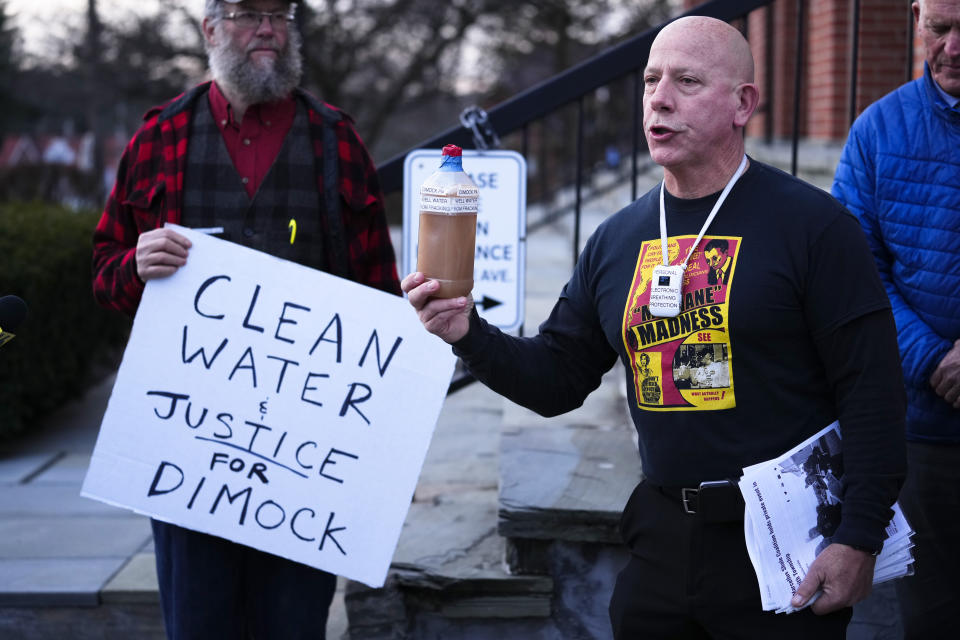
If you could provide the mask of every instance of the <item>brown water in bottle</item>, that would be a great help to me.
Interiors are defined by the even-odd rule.
[[[440,285],[433,297],[442,298],[452,298],[469,295],[473,288],[473,273],[475,254],[477,216],[479,204],[479,189],[462,167],[462,149],[455,145],[446,145],[442,150],[440,167],[422,185],[420,191],[420,215],[418,245],[418,269],[427,279],[437,281]]]
[[[473,275],[477,213],[453,215],[421,210],[419,226],[418,270],[439,283],[440,287],[433,297],[450,298],[469,295],[474,285]]]

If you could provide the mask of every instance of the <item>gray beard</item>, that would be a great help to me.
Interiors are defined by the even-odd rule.
[[[302,75],[301,36],[292,24],[289,31],[286,47],[280,51],[275,61],[271,64],[261,66],[253,63],[247,56],[247,52],[234,49],[226,38],[219,44],[208,48],[208,60],[213,79],[228,92],[238,96],[249,105],[273,102],[285,98],[299,83]]]

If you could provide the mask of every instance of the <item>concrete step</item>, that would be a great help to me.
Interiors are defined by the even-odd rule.
[[[501,481],[498,518],[498,533],[508,538],[560,540],[579,542],[618,543],[620,539],[617,529],[622,509],[633,489],[642,477],[639,458],[629,431],[625,428],[596,425],[564,425],[549,429],[533,427],[512,429],[502,434],[501,457]]]
[[[396,638],[464,637],[462,630],[482,620],[484,629],[501,622],[511,629],[529,619],[543,619],[549,616],[554,581],[544,576],[515,576],[508,573],[504,564],[505,540],[497,534],[498,447],[504,400],[482,385],[472,384],[448,397],[439,418],[385,586],[376,590],[352,581],[347,588],[345,599],[351,639]],[[443,630],[458,629],[452,636]]]
[[[635,445],[627,429],[587,425],[563,425],[550,429],[532,427],[512,429],[502,435],[501,466],[502,471],[498,516],[498,533],[506,539],[506,564],[513,574],[550,575],[558,581],[575,582],[580,578],[567,572],[556,574],[554,555],[560,542],[566,543],[566,555],[586,556],[605,546],[616,548],[620,547],[619,522],[623,507],[642,475]]]
[[[512,576],[503,566],[504,540],[496,534],[496,490],[460,491],[436,497],[429,502],[413,504],[405,524],[386,585],[380,589],[372,589],[358,583],[350,583],[347,588],[346,601],[351,639],[451,637],[443,635],[452,625],[459,630],[483,619],[484,626],[550,616],[553,581],[545,576]]]
[[[498,503],[498,532],[506,538],[507,564],[512,574],[547,575],[555,581],[553,615],[562,633],[557,638],[610,639],[608,606],[616,576],[628,560],[617,528],[623,506],[642,476],[635,438],[623,394],[621,371],[614,369],[579,410],[550,421],[521,410],[505,412],[500,455],[501,480]]]
[[[626,561],[615,530],[620,511],[639,475],[639,466],[617,374],[610,374],[582,408],[549,422],[475,384],[447,398],[384,589],[373,589],[352,582],[345,593],[351,640],[398,638],[540,638],[547,640],[609,638],[609,625],[606,612],[614,575]],[[517,552],[517,544],[528,544],[530,553]]]

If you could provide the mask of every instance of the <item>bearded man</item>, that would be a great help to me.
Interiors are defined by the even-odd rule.
[[[297,88],[301,75],[300,37],[293,22],[295,3],[279,0],[205,0],[203,29],[212,79],[148,113],[121,158],[116,181],[94,235],[94,295],[102,305],[132,315],[136,312],[146,280],[167,277],[187,262],[190,240],[163,226],[166,221],[193,228],[221,227],[224,239],[395,294],[400,290],[379,184],[373,163],[347,114]],[[153,527],[162,610],[167,633],[170,638],[322,638],[337,579],[330,574],[221,539],[154,520]]]

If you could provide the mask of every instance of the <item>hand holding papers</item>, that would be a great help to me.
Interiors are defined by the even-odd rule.
[[[790,602],[818,554],[829,546],[840,521],[843,467],[839,423],[835,422],[777,458],[745,468],[739,485],[746,504],[745,533],[748,553],[758,577],[763,609],[784,613],[796,611]],[[893,517],[886,531],[887,537],[874,569],[873,584],[912,574],[911,529],[896,503]],[[817,594],[807,604],[813,604]]]

